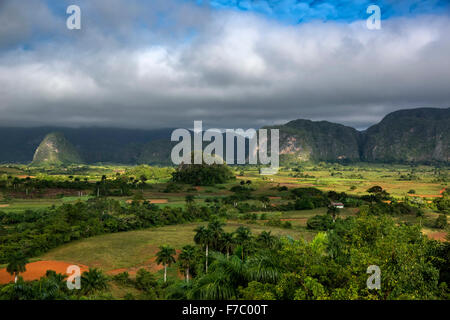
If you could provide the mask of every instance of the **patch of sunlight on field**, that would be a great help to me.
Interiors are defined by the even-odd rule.
[[[168,226],[143,230],[125,232],[103,235],[77,241],[59,247],[51,250],[39,258],[42,260],[48,260],[69,261],[93,267],[98,267],[106,271],[123,268],[129,268],[144,263],[155,256],[159,246],[164,245],[170,245],[178,249],[187,244],[193,244],[193,238],[195,234],[194,229],[200,225],[206,225],[206,223],[191,223],[180,225]],[[257,234],[264,230],[268,231],[271,230],[274,235],[290,236],[298,240],[303,234],[306,238],[311,239],[314,233],[302,231],[295,229],[284,229],[266,226],[248,224],[236,222],[230,222],[224,229],[228,232],[233,231],[240,226],[246,226],[250,228],[253,233]]]

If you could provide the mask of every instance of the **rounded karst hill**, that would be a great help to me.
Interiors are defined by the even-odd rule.
[[[32,165],[36,166],[49,165],[78,164],[83,162],[80,156],[74,146],[66,139],[62,133],[54,132],[47,135],[40,144],[36,150],[33,158]]]

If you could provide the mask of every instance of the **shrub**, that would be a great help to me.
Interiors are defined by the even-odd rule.
[[[330,229],[332,227],[333,223],[333,218],[329,215],[317,215],[307,220],[307,228],[313,230],[325,231]]]
[[[442,214],[440,215],[439,215],[435,222],[435,228],[444,229],[447,227],[447,219],[446,215]]]
[[[181,192],[183,190],[182,187],[174,183],[169,183],[163,191],[165,193],[174,193]]]
[[[154,287],[157,286],[157,282],[153,274],[146,270],[142,268],[140,269],[139,269],[136,275],[136,288],[147,292],[151,292]]]
[[[292,228],[292,223],[288,221],[285,221],[282,225],[283,228],[290,229]]]
[[[129,276],[128,272],[123,272],[118,274],[114,276],[113,275],[113,280],[121,284],[130,284],[132,282]]]

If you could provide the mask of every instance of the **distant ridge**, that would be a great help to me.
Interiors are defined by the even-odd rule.
[[[385,116],[381,122],[372,126],[364,131],[358,131],[354,128],[326,121],[313,121],[301,119],[291,121],[283,125],[267,127],[280,129],[280,149],[282,161],[351,161],[413,163],[450,163],[450,108],[443,109],[433,108],[419,108],[392,112]],[[57,163],[80,163],[81,159],[88,164],[103,162],[104,163],[170,165],[170,152],[175,143],[169,140],[173,129],[147,130],[104,128],[43,128],[0,128],[0,163],[40,163],[43,158],[53,159],[50,151],[40,147],[50,133],[59,132],[63,138],[61,145],[67,145],[67,156],[56,158]]]
[[[280,155],[288,155],[287,159],[292,160],[333,161],[340,161],[338,160],[395,163],[426,163],[439,162],[448,163],[450,150],[450,108],[443,109],[433,108],[420,108],[416,109],[402,110],[393,112],[385,116],[382,121],[361,132],[349,127],[324,121],[296,120],[280,126],[272,127],[280,129]]]

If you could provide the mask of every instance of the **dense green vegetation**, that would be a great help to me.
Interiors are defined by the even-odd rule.
[[[173,174],[173,181],[188,184],[192,184],[196,186],[200,186],[220,184],[225,183],[235,178],[233,173],[228,166],[215,164],[210,165],[204,164],[194,164],[190,165],[180,165]]]
[[[28,257],[32,257],[43,253],[52,248],[72,241],[105,233],[119,232],[180,223],[191,221],[208,219],[211,214],[218,212],[219,208],[213,205],[207,206],[189,206],[185,209],[168,207],[162,208],[147,202],[136,201],[128,205],[122,205],[116,200],[98,198],[72,204],[67,204],[57,208],[50,208],[44,211],[27,211],[23,213],[6,213],[0,212],[0,221],[3,228],[0,234],[0,263],[8,263],[8,258],[12,253],[20,251]]]
[[[198,246],[185,246],[179,256],[177,266],[186,276],[185,280],[167,280],[166,267],[176,261],[174,248],[162,246],[157,254],[158,262],[165,266],[164,281],[159,283],[148,271],[140,270],[133,281],[126,272],[108,280],[138,288],[142,299],[370,299],[449,299],[448,283],[450,278],[448,261],[450,254],[450,244],[429,240],[422,235],[418,226],[398,225],[388,216],[377,217],[366,215],[344,219],[338,219],[331,230],[319,234],[310,242],[285,238],[276,238],[267,231],[256,236],[242,226],[229,235],[223,229],[223,223],[216,219],[205,228],[199,228],[194,239]],[[82,274],[82,290],[69,292],[62,282],[63,276],[49,272],[38,281],[25,282],[20,279],[16,284],[5,285],[0,291],[0,298],[13,299],[56,299],[67,298],[78,299],[90,293],[92,298],[113,298],[106,295],[97,295],[107,288],[108,279],[96,269]],[[381,270],[381,290],[369,290],[366,285],[367,276],[366,272],[368,265],[378,265]],[[46,292],[50,286],[53,290]]]
[[[0,299],[412,299],[449,299],[449,243],[444,241],[448,228],[447,218],[450,201],[445,179],[437,182],[435,177],[445,177],[446,169],[428,167],[396,169],[379,167],[362,168],[339,164],[318,163],[282,169],[281,173],[269,179],[258,175],[256,166],[237,167],[240,176],[236,182],[233,167],[199,165],[180,167],[176,169],[144,166],[132,167],[66,167],[29,168],[11,166],[0,168],[0,258],[0,264],[17,279],[16,283],[0,285]],[[27,263],[50,252],[91,238],[95,242],[108,235],[124,235],[121,241],[127,241],[126,234],[168,228],[184,234],[173,241],[159,232],[147,252],[161,268],[156,271],[136,263],[143,247],[137,248],[133,255],[134,262],[118,265],[108,261],[107,268],[86,262],[91,269],[82,275],[82,290],[68,290],[64,282],[65,276],[50,271],[40,279],[25,282],[21,277]],[[366,285],[368,265],[378,265],[382,273],[381,290],[368,290]],[[32,203],[39,200],[49,205],[23,210],[16,209],[17,203]],[[428,240],[429,231],[438,234],[441,241]],[[396,179],[405,173],[413,179],[406,182]],[[398,180],[403,192],[389,189]],[[422,199],[416,192],[428,193],[435,197]],[[334,203],[342,203],[346,209],[338,209]],[[108,273],[125,267],[126,272]],[[71,261],[73,257],[63,255],[62,260]],[[194,224],[189,228],[176,228],[181,225]],[[379,183],[388,178],[391,184]],[[367,183],[355,183],[359,180],[367,180]],[[105,253],[105,259],[115,251]],[[301,173],[303,178],[291,176]],[[425,191],[431,185],[434,191]]]

